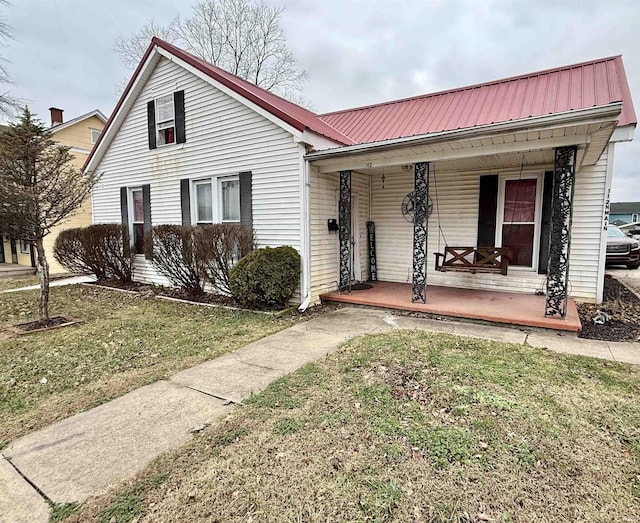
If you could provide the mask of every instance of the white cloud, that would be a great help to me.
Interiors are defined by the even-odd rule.
[[[291,46],[300,64],[310,75],[304,93],[319,113],[456,87],[615,54],[623,54],[632,94],[640,106],[640,1],[518,1],[402,0],[394,1],[322,0],[285,0],[269,2],[286,6],[283,22]],[[14,83],[14,93],[25,98],[43,119],[48,119],[47,108],[51,105],[63,106],[67,118],[98,107],[108,113],[117,100],[112,88],[126,73],[111,50],[116,36],[133,32],[151,17],[163,23],[172,19],[176,11],[187,12],[192,0],[113,0],[98,2],[20,0],[4,10],[17,38],[4,51]],[[638,169],[640,162],[640,136],[637,142],[617,146],[612,199],[640,200]]]

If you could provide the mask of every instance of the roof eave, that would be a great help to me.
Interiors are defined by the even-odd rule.
[[[61,130],[72,126],[84,120],[95,116],[96,117],[101,120],[103,124],[106,123],[107,119],[103,113],[100,110],[96,109],[72,119],[68,121],[54,126],[48,129],[51,133],[55,133]]]
[[[531,117],[505,122],[501,122],[466,128],[393,139],[341,147],[310,153],[305,156],[308,161],[315,161],[332,158],[338,158],[360,153],[379,151],[401,147],[408,147],[428,144],[443,141],[467,139],[498,132],[507,132],[526,128],[533,125],[538,126],[549,125],[555,123],[561,123],[569,125],[578,121],[591,118],[617,119],[622,109],[622,102],[616,102],[611,104],[550,115]]]

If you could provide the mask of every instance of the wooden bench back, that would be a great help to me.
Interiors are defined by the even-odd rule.
[[[446,247],[444,253],[435,253],[436,257],[436,270],[442,271],[453,270],[474,272],[499,272],[504,275],[507,274],[510,252],[509,248],[485,247]]]

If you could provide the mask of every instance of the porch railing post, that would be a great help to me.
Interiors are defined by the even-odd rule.
[[[551,229],[549,240],[549,250],[546,297],[545,317],[559,316],[562,318],[566,318],[568,295],[570,246],[575,178],[575,164],[577,148],[573,146],[556,148],[553,179]]]
[[[427,263],[428,215],[427,210],[428,206],[429,188],[429,162],[421,162],[414,165],[414,219],[413,242],[413,267],[412,290],[412,302],[419,302],[426,303]]]
[[[340,258],[339,275],[339,291],[351,291],[352,260],[351,225],[352,222],[351,217],[352,199],[351,186],[351,170],[340,171],[339,188],[339,254]]]

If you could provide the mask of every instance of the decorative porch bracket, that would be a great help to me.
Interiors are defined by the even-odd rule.
[[[414,171],[414,220],[413,243],[413,268],[412,291],[412,302],[419,302],[426,303],[427,263],[428,214],[427,212],[429,193],[429,162],[421,162],[415,164]]]
[[[553,178],[552,209],[548,265],[545,317],[559,316],[564,319],[566,315],[568,297],[570,241],[573,207],[573,202],[575,179],[575,163],[577,147],[573,146],[568,147],[556,148]]]
[[[339,275],[339,290],[351,292],[352,260],[351,225],[352,221],[351,216],[352,198],[351,187],[352,189],[351,170],[340,171],[339,188],[339,254],[340,258]]]

